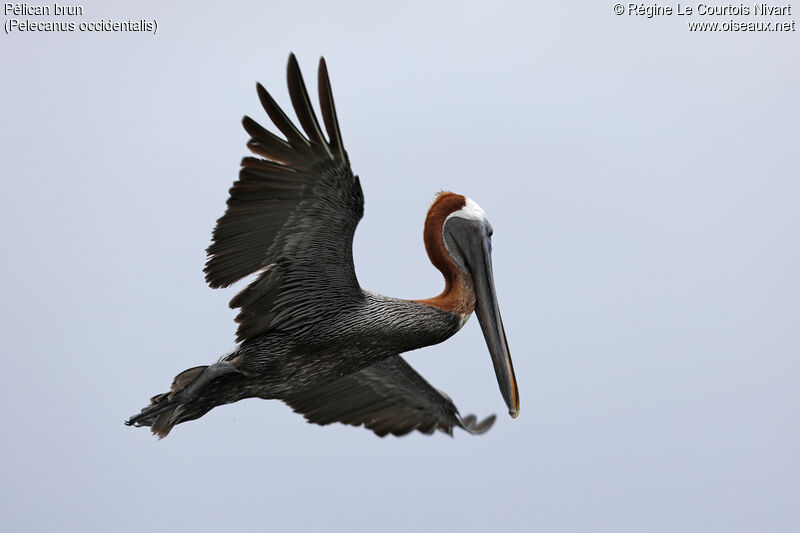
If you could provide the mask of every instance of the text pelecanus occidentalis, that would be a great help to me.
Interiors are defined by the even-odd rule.
[[[447,191],[439,194],[427,213],[423,240],[432,264],[444,274],[446,288],[439,296],[422,300],[401,300],[361,289],[354,271],[352,244],[355,229],[363,214],[363,195],[358,176],[354,176],[342,142],[325,61],[320,59],[318,79],[322,116],[329,140],[325,139],[310,102],[297,61],[290,54],[287,77],[292,104],[304,132],[298,129],[259,83],[256,89],[265,111],[286,140],[271,133],[247,116],[242,123],[251,137],[247,147],[261,158],[244,157],[239,177],[230,190],[226,213],[217,222],[205,269],[207,283],[214,288],[225,287],[259,270],[259,277],[231,300],[231,308],[239,308],[237,348],[214,364],[189,369],[176,376],[169,392],[152,397],[150,405],[127,421],[127,425],[150,426],[153,433],[164,438],[176,424],[198,418],[216,406],[251,397],[282,400],[315,424],[338,422],[364,426],[381,436],[390,433],[400,436],[416,429],[427,434],[439,429],[451,434],[455,425],[475,434],[484,432],[494,423],[494,415],[478,423],[475,416],[461,417],[449,397],[432,387],[402,359],[401,353],[444,341],[458,331],[475,309],[491,355],[500,389],[512,418],[519,412],[518,390],[494,288],[491,258],[491,227],[482,209],[470,199]]]

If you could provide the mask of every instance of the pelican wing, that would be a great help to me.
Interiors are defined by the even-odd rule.
[[[438,429],[452,435],[452,428],[459,427],[473,434],[480,434],[488,430],[494,422],[495,414],[478,423],[474,414],[462,418],[450,398],[433,387],[400,356],[393,356],[324,386],[312,389],[283,399],[286,403],[310,422],[322,425],[338,422],[356,426],[363,425],[381,437],[391,433],[398,436],[417,430],[429,434]]]
[[[244,157],[238,181],[231,188],[226,211],[215,227],[205,269],[206,281],[214,288],[225,287],[250,274],[262,271],[259,277],[230,301],[231,308],[239,308],[237,341],[250,339],[271,330],[301,328],[337,313],[343,302],[354,302],[363,298],[354,272],[352,246],[354,231],[363,214],[363,193],[358,179],[351,171],[347,154],[343,146],[325,62],[321,58],[318,75],[321,112],[329,140],[325,138],[310,101],[296,58],[291,54],[287,74],[290,97],[303,132],[286,115],[262,86],[257,84],[259,98],[269,117],[285,139],[272,133],[247,116],[242,121],[251,138],[247,147],[259,157]]]

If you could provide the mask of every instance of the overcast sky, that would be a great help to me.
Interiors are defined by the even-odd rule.
[[[397,3],[361,2],[87,2],[73,32],[14,32],[2,35],[0,233],[2,396],[0,527],[3,531],[308,531],[781,532],[800,531],[800,327],[800,171],[800,35],[796,32],[689,32],[687,21],[792,21],[794,17],[615,16],[612,2]],[[477,438],[464,433],[379,438],[360,427],[310,425],[280,402],[251,400],[219,408],[197,421],[178,426],[164,441],[122,423],[187,367],[210,363],[234,346],[234,312],[226,306],[235,290],[210,290],[203,281],[204,252],[245,150],[244,113],[268,124],[254,89],[258,80],[288,109],[285,61],[295,51],[315,100],[318,57],[326,56],[346,148],[367,200],[354,245],[356,271],[363,287],[396,297],[419,298],[437,295],[443,282],[423,251],[422,227],[427,207],[440,189],[466,194],[484,208],[494,228],[494,268],[499,299],[520,388],[521,415],[508,418],[476,319],[444,344],[409,354],[409,360],[433,385],[449,393],[464,414],[500,415],[491,431]],[[157,33],[81,32],[79,22],[157,20]],[[5,15],[3,20],[60,20],[65,18]]]

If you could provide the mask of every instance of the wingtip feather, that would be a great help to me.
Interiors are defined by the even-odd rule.
[[[324,57],[321,56],[318,71],[318,88],[320,104],[324,124],[330,140],[331,147],[342,160],[347,161],[347,156],[344,149],[334,101],[327,66]]]
[[[290,97],[298,119],[302,126],[312,145],[321,148],[328,157],[333,158],[329,144],[324,137],[309,97],[307,89],[298,63],[293,53],[290,55],[287,67],[287,82],[289,89]]]

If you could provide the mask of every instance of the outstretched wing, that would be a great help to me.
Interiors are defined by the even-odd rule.
[[[354,272],[352,246],[354,231],[363,214],[363,193],[358,179],[351,171],[347,154],[343,146],[325,62],[320,60],[318,76],[321,111],[329,140],[325,139],[311,104],[294,54],[289,57],[287,74],[290,97],[303,132],[297,128],[259,83],[256,90],[269,117],[286,139],[278,137],[247,116],[243,120],[244,129],[252,136],[247,147],[261,158],[244,157],[239,177],[231,189],[226,212],[216,223],[205,269],[206,281],[214,288],[225,287],[246,276],[263,269],[261,275],[229,303],[233,309],[239,307],[237,341],[244,341],[274,329],[296,329],[334,316],[344,303],[360,301],[363,297]]]
[[[429,434],[438,429],[452,435],[452,427],[459,427],[473,434],[481,434],[488,430],[495,421],[495,414],[478,423],[474,414],[462,418],[451,399],[433,387],[400,356],[393,356],[331,383],[284,399],[294,411],[303,414],[309,422],[324,425],[336,422],[357,426],[363,425],[381,437],[391,433],[398,436],[417,430]]]

